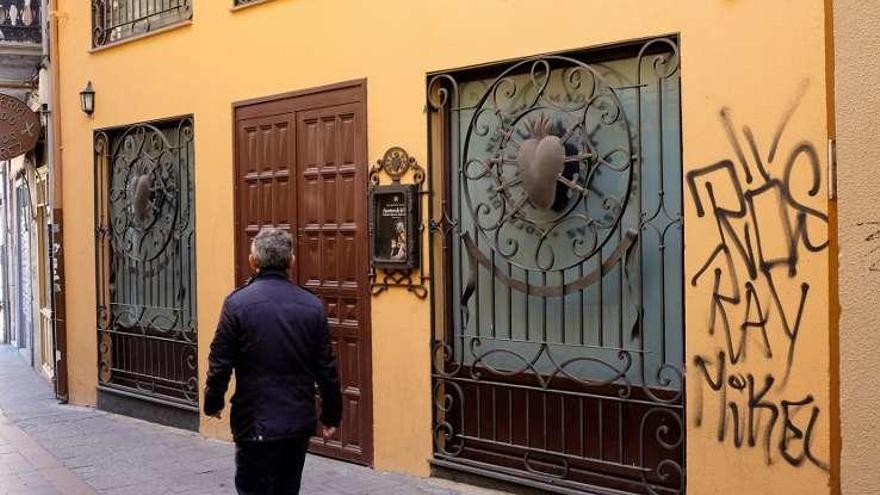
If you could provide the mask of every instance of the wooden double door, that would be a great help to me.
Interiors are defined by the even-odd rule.
[[[324,302],[329,323],[332,347],[339,366],[344,406],[343,421],[336,435],[328,441],[315,437],[312,441],[312,452],[363,464],[372,464],[371,348],[370,343],[366,201],[368,172],[366,141],[365,82],[354,82],[235,104],[235,183],[237,282],[244,283],[250,275],[247,259],[251,240],[262,227],[273,226],[289,230],[295,238],[296,263],[291,275],[296,283],[316,293]]]

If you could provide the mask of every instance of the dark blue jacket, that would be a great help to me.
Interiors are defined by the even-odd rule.
[[[210,352],[204,403],[204,413],[212,416],[223,409],[225,393],[233,370],[236,376],[236,389],[231,401],[232,407],[230,418],[233,435],[236,441],[280,439],[314,433],[316,426],[315,392],[317,384],[321,399],[321,422],[327,426],[338,426],[341,419],[342,400],[336,364],[331,352],[327,322],[322,303],[314,294],[292,284],[283,271],[268,271],[255,277],[245,286],[234,292],[226,299]]]

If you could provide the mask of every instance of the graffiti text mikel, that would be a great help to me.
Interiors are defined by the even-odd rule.
[[[731,144],[731,155],[687,173],[687,185],[698,216],[712,221],[712,234],[718,241],[689,282],[694,286],[710,286],[708,333],[717,347],[713,355],[696,355],[693,360],[700,386],[695,421],[701,427],[707,414],[717,413],[717,441],[762,449],[768,465],[780,458],[794,466],[810,464],[827,471],[828,465],[813,452],[814,435],[822,410],[812,394],[787,397],[785,390],[796,360],[811,288],[810,276],[803,273],[801,258],[827,249],[827,215],[806,203],[820,193],[822,178],[819,155],[811,141],[797,141],[788,149],[781,149],[782,138],[806,89],[804,84],[765,148],[748,125],[737,132],[730,108],[721,109],[720,119]]]

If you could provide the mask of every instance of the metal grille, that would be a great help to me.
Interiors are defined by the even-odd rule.
[[[93,47],[99,47],[153,31],[171,25],[191,19],[192,15],[192,5],[191,0],[91,0],[92,14],[92,41]]]
[[[95,139],[96,181],[96,208],[99,384],[101,388],[195,410],[198,404],[196,319],[195,314],[195,269],[193,169],[193,122],[189,118],[178,121],[135,125],[129,128],[98,132]]]
[[[445,274],[434,280],[433,388],[435,464],[519,481],[562,493],[608,489],[634,493],[682,493],[684,484],[683,272],[679,57],[676,41],[664,38],[602,51],[527,59],[510,65],[439,74],[428,80],[429,140],[434,171],[445,171],[430,183],[443,189],[442,201],[432,203],[432,272]]]
[[[16,216],[18,240],[17,244],[18,268],[18,292],[17,296],[18,308],[18,318],[16,322],[19,333],[18,346],[24,348],[33,349],[33,313],[32,282],[31,219],[32,211],[30,193],[27,183],[23,181],[15,188],[17,212]]]
[[[42,19],[41,4],[39,0],[28,1],[24,0],[0,0],[0,42],[10,42],[40,44],[42,39]]]

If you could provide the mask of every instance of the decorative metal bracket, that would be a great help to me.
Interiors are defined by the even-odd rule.
[[[390,185],[401,186],[403,177],[411,176],[412,181],[411,185],[416,189],[416,201],[419,206],[423,197],[430,193],[425,187],[426,172],[407,151],[400,147],[390,147],[369,171],[371,212],[369,225],[370,231],[370,270],[369,277],[371,295],[377,296],[393,287],[403,288],[420,299],[427,299],[430,276],[426,271],[428,264],[426,258],[427,246],[416,250],[417,264],[418,268],[378,268],[374,262],[374,240],[377,227],[372,209],[374,193],[383,185],[382,176],[390,177]],[[420,214],[413,233],[415,238],[410,242],[422,242],[425,230],[425,224]]]

